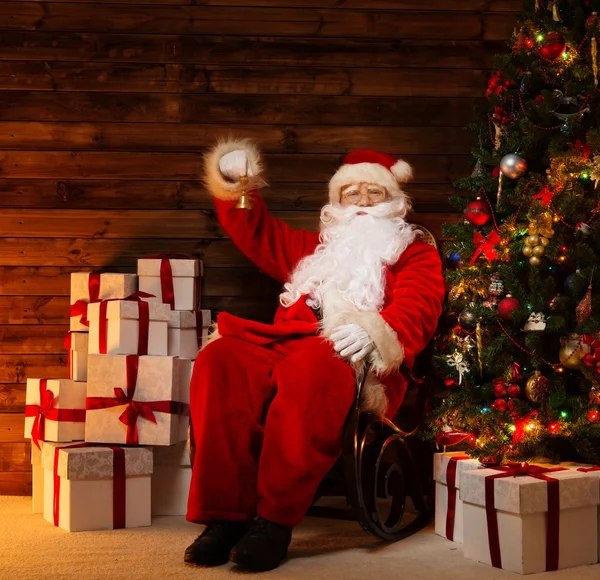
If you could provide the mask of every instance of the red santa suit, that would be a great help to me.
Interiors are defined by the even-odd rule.
[[[194,522],[221,520],[248,520],[257,515],[282,525],[297,526],[312,503],[316,489],[341,452],[343,425],[357,394],[353,367],[336,353],[328,337],[342,324],[356,323],[369,334],[375,347],[368,357],[373,369],[366,388],[365,406],[392,417],[401,404],[407,384],[399,369],[402,364],[409,367],[433,335],[442,307],[444,288],[440,257],[434,248],[418,239],[407,246],[396,261],[385,269],[382,305],[376,310],[361,310],[334,292],[324,297],[321,321],[304,296],[287,306],[280,306],[271,325],[220,313],[215,338],[197,356],[191,383],[190,402],[196,449],[189,496],[187,519]],[[262,270],[284,285],[301,260],[314,254],[320,243],[319,233],[295,230],[268,213],[265,203],[255,190],[251,194],[252,210],[235,209],[240,187],[224,178],[217,167],[221,155],[240,148],[247,151],[251,172],[257,176],[261,169],[258,150],[248,141],[230,141],[217,146],[206,158],[207,185],[214,197],[219,222],[238,248]],[[330,182],[330,199],[339,201],[339,186],[353,179],[384,182],[393,195],[402,195],[396,174],[409,171],[404,162],[392,173],[388,156],[359,154],[354,160],[351,153]]]

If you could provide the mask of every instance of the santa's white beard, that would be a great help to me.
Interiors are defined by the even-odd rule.
[[[403,197],[371,207],[348,206],[344,207],[338,204],[326,205],[321,212],[321,242],[313,254],[302,259],[294,270],[280,297],[280,303],[288,308],[306,294],[310,308],[320,309],[324,308],[324,296],[332,290],[355,309],[363,311],[379,311],[384,302],[386,267],[395,263],[408,245],[414,241],[419,232],[403,219],[406,212],[406,203]]]

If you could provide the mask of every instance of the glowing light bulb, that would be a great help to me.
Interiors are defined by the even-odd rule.
[[[508,429],[512,432],[516,431],[516,426],[514,424],[510,424],[508,427]]]
[[[540,42],[544,40],[544,35],[542,34],[538,34],[536,37],[537,42]]]

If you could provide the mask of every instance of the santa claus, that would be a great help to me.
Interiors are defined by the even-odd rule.
[[[370,370],[362,406],[391,418],[402,402],[407,384],[400,365],[410,366],[433,335],[442,308],[444,285],[438,252],[422,240],[419,230],[404,220],[411,203],[401,187],[411,176],[411,166],[386,154],[365,150],[351,152],[329,182],[329,202],[321,211],[320,233],[296,230],[270,215],[256,188],[250,192],[251,210],[235,208],[242,191],[240,178],[246,177],[257,186],[262,170],[259,150],[249,140],[231,140],[220,143],[205,156],[206,184],[213,196],[219,221],[238,248],[261,269],[284,285],[273,324],[265,324],[220,313],[214,336],[195,361],[190,397],[196,450],[186,519],[207,525],[203,532],[185,551],[185,562],[214,567],[230,560],[250,570],[273,570],[286,557],[293,527],[299,523],[312,503],[317,487],[341,453],[343,424],[356,398],[355,367],[368,363]]]

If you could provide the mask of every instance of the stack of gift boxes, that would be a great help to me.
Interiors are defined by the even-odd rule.
[[[535,573],[598,563],[600,559],[599,531],[600,467],[570,463],[556,465],[517,463],[488,468],[461,452],[443,452],[434,455],[434,477],[436,484],[435,530],[437,534],[463,545],[464,557],[521,574]]]
[[[138,260],[138,274],[96,273],[73,273],[71,279],[71,324],[65,343],[69,352],[69,379],[27,379],[25,436],[32,439],[33,510],[55,525],[69,531],[121,528],[150,525],[151,515],[185,515],[191,471],[188,448],[189,414],[189,388],[193,362],[208,334],[210,311],[199,309],[202,262],[180,256],[166,255]]]

